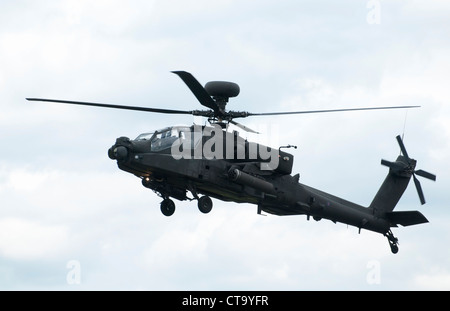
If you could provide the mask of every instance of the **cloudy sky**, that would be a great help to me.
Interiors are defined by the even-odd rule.
[[[450,35],[450,5],[448,1],[381,0],[325,1],[169,0],[49,1],[0,1],[0,270],[0,290],[423,290],[450,289],[450,218],[449,209],[450,170],[447,161],[450,157]],[[367,207],[387,174],[379,159],[394,160],[400,152],[394,136],[404,133],[406,148],[420,168],[437,174],[436,183],[421,178],[427,204],[422,207],[412,183],[397,206],[397,210],[420,210],[431,223],[393,230],[400,242],[400,253],[392,255],[385,236],[328,221],[307,221],[305,216],[277,217],[256,215],[256,206],[215,201],[211,214],[200,214],[194,202],[177,202],[177,211],[170,219],[160,214],[159,198],[135,177],[122,171],[107,156],[107,150],[119,136],[135,137],[141,133],[175,124],[191,124],[205,121],[193,118],[25,101],[28,96],[188,110],[203,108],[172,70],[188,70],[203,84],[211,80],[232,80],[241,86],[241,94],[227,105],[228,109],[259,112],[403,105],[421,105],[419,109],[250,118],[241,122],[263,133],[259,136],[243,135],[276,147],[282,144],[296,144],[294,173],[299,172],[301,182]]]

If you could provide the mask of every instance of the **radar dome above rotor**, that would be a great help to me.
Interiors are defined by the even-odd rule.
[[[234,97],[238,96],[240,92],[240,88],[238,84],[232,82],[222,81],[211,81],[207,83],[206,82],[205,89],[210,96],[220,98],[227,98]]]

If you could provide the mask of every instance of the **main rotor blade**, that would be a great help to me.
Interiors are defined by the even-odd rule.
[[[415,175],[413,173],[413,177],[416,188],[420,199],[421,204],[424,205],[426,203],[422,189],[421,185],[419,181]]]
[[[205,89],[198,81],[193,75],[185,71],[173,71],[171,72],[179,76],[188,87],[202,105],[214,110],[214,112],[219,113],[218,107],[215,101],[211,97]]]
[[[409,160],[410,159],[408,155],[405,147],[402,140],[400,135],[396,136],[396,138],[397,140],[403,155],[404,156]]]
[[[52,102],[57,103],[70,104],[90,106],[119,109],[132,110],[139,111],[152,112],[168,114],[192,114],[195,112],[191,111],[173,110],[166,109],[152,108],[132,106],[127,106],[111,104],[106,104],[87,102],[72,101],[64,100],[47,99],[35,98],[25,98],[29,101],[33,101]]]
[[[436,181],[436,175],[433,174],[422,170],[418,170],[414,172],[416,173],[416,174],[423,177],[431,180]]]
[[[300,111],[292,112],[280,112],[258,113],[252,113],[248,112],[246,116],[260,116],[279,115],[300,114],[318,113],[337,112],[353,111],[374,110],[395,109],[417,108],[421,106],[393,106],[391,107],[380,107],[358,108],[337,109],[321,110]]]
[[[245,131],[257,134],[261,134],[260,133],[246,126],[234,121],[230,120],[229,122],[242,129]]]

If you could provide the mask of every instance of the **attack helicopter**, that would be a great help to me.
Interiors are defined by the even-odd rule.
[[[172,71],[184,82],[198,100],[208,110],[177,110],[39,98],[27,98],[27,100],[140,111],[167,114],[182,114],[206,117],[211,125],[172,126],[139,135],[134,139],[119,137],[108,151],[109,158],[116,161],[119,169],[135,175],[140,179],[143,186],[152,190],[163,199],[160,205],[161,212],[166,216],[171,216],[175,211],[174,199],[181,201],[196,200],[200,212],[209,213],[213,206],[212,198],[224,201],[256,204],[258,214],[267,213],[277,215],[306,215],[308,221],[312,216],[314,220],[328,219],[335,223],[339,222],[362,229],[373,231],[385,235],[393,254],[398,252],[398,240],[393,234],[391,228],[400,226],[409,226],[429,222],[420,211],[393,211],[412,178],[422,204],[426,203],[421,185],[416,175],[435,181],[436,175],[416,168],[416,160],[409,157],[401,137],[395,136],[401,152],[395,161],[381,160],[381,164],[389,168],[387,176],[369,206],[365,207],[311,187],[299,182],[299,174],[292,175],[294,156],[280,149],[297,148],[290,145],[273,148],[246,140],[236,131],[228,131],[228,125],[232,124],[246,132],[258,133],[233,119],[248,117],[367,110],[416,108],[420,106],[402,106],[278,112],[256,113],[244,111],[229,111],[225,109],[229,99],[239,95],[240,89],[238,84],[225,81],[210,81],[203,87],[193,75],[184,71]]]

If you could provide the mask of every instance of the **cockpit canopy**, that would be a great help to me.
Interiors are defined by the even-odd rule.
[[[147,133],[143,133],[137,136],[135,140],[150,140],[154,134],[156,132],[151,132]]]
[[[193,135],[193,128],[186,126],[175,126],[171,127],[168,127],[154,132],[142,133],[134,140],[139,141],[144,141],[142,140],[150,141],[151,146],[151,150],[155,152],[171,148],[174,143],[177,142],[179,143],[184,141],[187,137],[191,137],[191,148],[195,147],[202,136],[197,135]]]

